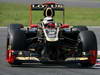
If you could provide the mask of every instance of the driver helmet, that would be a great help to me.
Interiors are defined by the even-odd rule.
[[[53,18],[51,17],[46,17],[43,19],[43,23],[46,24],[53,22]]]

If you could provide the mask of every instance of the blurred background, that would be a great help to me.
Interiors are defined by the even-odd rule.
[[[0,26],[7,26],[9,24],[13,23],[17,23],[24,24],[25,26],[29,25],[29,4],[34,3],[42,3],[46,1],[55,1],[59,3],[61,3],[65,5],[65,23],[72,25],[79,25],[94,26],[99,26],[100,24],[100,0],[0,0]],[[43,12],[35,12],[37,11],[33,12],[33,23],[37,23],[39,22],[42,17],[43,19]],[[55,18],[57,22],[61,22],[61,18],[62,19],[59,12],[58,12],[55,17]]]

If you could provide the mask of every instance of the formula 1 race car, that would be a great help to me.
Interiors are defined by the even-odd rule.
[[[79,63],[80,63],[81,66],[90,67],[88,66],[92,67],[96,62],[97,54],[97,42],[96,37],[93,31],[87,30],[89,29],[85,26],[71,26],[67,24],[64,24],[64,6],[65,5],[53,2],[46,2],[42,4],[31,4],[30,7],[30,23],[29,27],[25,27],[21,24],[10,24],[8,27],[7,44],[7,50],[6,59],[9,64],[14,65],[20,65],[23,63],[37,63],[37,62],[45,64],[45,63],[50,62],[62,62],[73,61]],[[35,10],[39,11],[39,10],[43,11],[44,18],[39,21],[40,22],[36,24],[32,24],[32,11]],[[56,22],[54,21],[55,11],[61,11],[63,15],[63,22],[61,23]]]

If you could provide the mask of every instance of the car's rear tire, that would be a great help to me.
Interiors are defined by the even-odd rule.
[[[84,61],[80,63],[82,67],[90,67],[88,66],[92,67],[96,62],[97,56],[97,42],[95,34],[91,31],[83,31],[79,33],[80,42],[81,46],[80,44],[81,47],[80,47],[82,51],[83,52],[87,52],[85,53],[89,56],[87,56],[88,58],[87,62],[84,62]]]
[[[6,59],[7,57],[7,62],[12,65],[16,65],[23,64],[17,61],[16,60],[16,55],[13,55],[13,52],[19,50],[25,50],[27,46],[26,45],[26,40],[25,36],[24,31],[21,30],[22,26],[21,24],[10,24],[8,27],[7,41],[7,52]]]
[[[75,29],[77,31],[87,31],[89,29],[85,26],[75,26],[71,29],[74,30]]]

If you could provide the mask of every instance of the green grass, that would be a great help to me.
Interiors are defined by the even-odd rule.
[[[27,15],[28,13],[26,6],[26,5],[17,4],[9,3],[0,3],[0,25],[2,26],[12,23],[22,23],[27,24],[27,21],[26,21],[28,17]]]
[[[65,19],[67,23],[74,25],[76,24],[77,26],[77,24],[82,25],[100,25],[100,21],[99,23],[100,19],[100,8],[66,8],[66,18]],[[68,10],[68,11],[67,12],[67,10]]]
[[[5,26],[12,23],[20,23],[26,25],[30,24],[29,23],[29,16],[28,5],[23,4],[7,3],[0,3],[0,26]],[[66,8],[65,13],[65,22],[72,25],[100,25],[100,8],[74,8],[76,7],[72,8],[66,7],[65,10]],[[38,23],[41,18],[43,18],[43,12],[33,12],[33,23]],[[61,14],[58,12],[55,17],[55,21],[60,22],[62,21]]]

